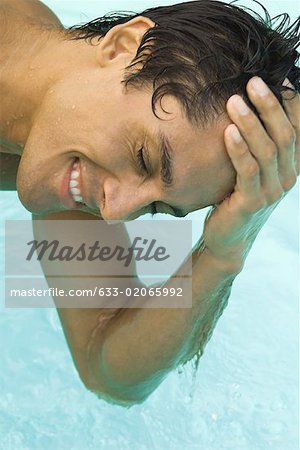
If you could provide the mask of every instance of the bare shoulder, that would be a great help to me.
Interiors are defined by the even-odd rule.
[[[35,26],[39,28],[57,28],[64,29],[64,27],[57,16],[45,5],[41,1],[35,0],[0,0],[0,33],[1,53],[2,51],[2,47],[15,40],[17,34],[23,32],[30,27]]]
[[[38,0],[0,0],[0,54],[6,55],[2,48],[12,40],[14,40],[20,31],[26,29],[25,25],[31,26],[35,24],[45,26],[60,28],[64,28],[58,17],[54,13],[51,9]],[[6,149],[0,141],[0,190],[16,190],[16,183],[17,173],[20,161],[20,157],[15,154],[11,154],[11,148]]]
[[[38,22],[45,24],[50,24],[55,25],[59,27],[63,27],[63,26],[59,19],[52,10],[40,1],[38,0],[0,0],[0,4],[1,20],[7,21],[14,16],[18,16],[25,20],[29,18],[36,20]]]

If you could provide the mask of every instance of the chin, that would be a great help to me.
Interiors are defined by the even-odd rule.
[[[20,182],[17,182],[17,190],[19,199],[23,206],[30,212],[36,215],[40,215],[49,213],[54,212],[59,210],[59,207],[54,207],[52,202],[50,196],[43,196],[39,189],[29,186],[27,182],[25,186]]]
[[[41,202],[36,201],[28,199],[23,197],[19,194],[19,198],[23,206],[31,213],[35,215],[44,215],[55,212],[61,211],[62,209],[57,208],[49,207]]]
[[[20,201],[25,208],[30,212],[34,214],[45,214],[63,209],[61,205],[57,205],[57,200],[51,191],[47,189],[47,186],[43,186],[43,182],[38,179],[34,179],[34,173],[25,170],[22,166],[18,172],[16,184],[18,196]]]

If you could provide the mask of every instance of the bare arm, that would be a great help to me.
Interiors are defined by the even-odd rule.
[[[186,363],[196,355],[201,356],[217,322],[227,304],[234,279],[241,269],[237,267],[222,266],[203,249],[194,251],[192,256],[193,264],[193,292],[192,307],[183,309],[179,308],[168,309],[158,308],[148,309],[123,310],[111,323],[106,329],[97,333],[94,338],[89,353],[89,364],[95,377],[91,386],[95,392],[99,391],[100,396],[104,386],[109,386],[118,402],[128,404],[143,402],[157,387],[169,373],[179,365]],[[171,279],[165,286],[171,288],[173,284]],[[152,299],[148,298],[147,301],[150,306]]]
[[[76,366],[83,381],[88,388],[109,401],[127,405],[144,401],[156,388],[171,370],[192,358],[198,351],[201,355],[217,321],[226,305],[234,278],[241,269],[241,265],[233,265],[221,263],[206,253],[204,248],[196,248],[192,256],[193,268],[193,308],[146,308],[104,310],[106,309],[58,309],[59,314],[70,349]],[[45,219],[99,220],[94,216],[85,213],[67,212],[48,215]],[[44,237],[43,220],[35,220],[34,225],[36,238],[42,232]],[[120,231],[125,247],[131,244],[124,226]],[[48,285],[55,287],[55,280],[48,278]],[[151,306],[151,297],[144,299]],[[172,280],[164,287],[172,287]],[[85,236],[78,236],[79,242]],[[136,272],[133,264],[132,273]],[[137,282],[136,286],[143,286]]]

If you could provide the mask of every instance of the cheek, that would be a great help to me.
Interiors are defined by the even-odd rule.
[[[233,191],[236,183],[236,176],[235,172],[228,169],[228,168],[219,168],[221,169],[215,173],[217,174],[211,177],[208,185],[209,189],[208,188],[209,194],[209,200],[210,204],[220,203],[226,197]]]
[[[215,161],[215,166],[207,165],[206,166],[202,163],[192,165],[188,163],[185,170],[181,170],[181,178],[172,197],[168,201],[189,210],[197,210],[219,202],[223,200],[225,196],[229,194],[234,188],[236,176],[234,171],[227,165],[225,166]]]
[[[61,81],[52,87],[47,93],[43,100],[38,116],[35,120],[38,124],[40,129],[45,134],[52,138],[54,142],[60,141],[65,142],[69,145],[83,144],[98,135],[101,131],[105,122],[102,117],[101,110],[101,94],[94,82],[81,76],[80,80],[74,74],[73,78],[66,79]],[[107,116],[104,120],[108,121]]]
[[[90,89],[85,90],[85,85],[81,86],[78,84],[68,86],[62,81],[59,85],[53,87],[44,98],[37,115],[36,115],[26,144],[27,148],[27,153],[32,153],[36,156],[41,153],[53,156],[72,151],[76,151],[84,153],[99,149],[103,140],[105,146],[105,139],[102,131],[106,129],[105,121],[101,117],[99,105],[99,100],[96,95],[92,96]],[[112,135],[115,130],[111,130]]]

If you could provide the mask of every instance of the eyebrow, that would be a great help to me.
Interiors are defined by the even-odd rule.
[[[169,188],[173,186],[174,182],[174,176],[173,172],[174,162],[174,150],[167,136],[160,131],[157,136],[159,144],[160,162],[160,168],[161,180],[165,188]],[[184,217],[189,213],[186,213],[180,209],[175,207],[171,206],[175,213],[177,217]]]
[[[174,151],[168,138],[159,130],[158,137],[159,148],[160,158],[160,173],[162,182],[165,188],[172,187],[174,182],[173,168],[174,156]]]

